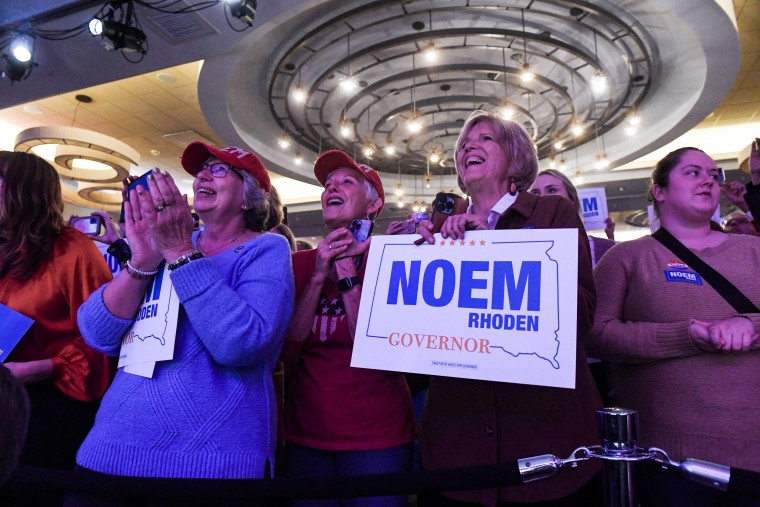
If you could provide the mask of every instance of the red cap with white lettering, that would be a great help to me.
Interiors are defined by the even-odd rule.
[[[196,141],[189,144],[185,149],[181,158],[181,162],[184,169],[193,176],[200,170],[200,166],[210,157],[216,158],[239,170],[245,171],[254,176],[263,190],[269,192],[271,188],[271,182],[266,168],[257,156],[251,152],[235,147],[228,147],[221,149],[214,148],[200,141]]]
[[[384,205],[385,197],[382,181],[377,171],[367,165],[356,163],[349,155],[342,151],[338,150],[332,150],[324,153],[316,160],[314,167],[314,173],[319,183],[324,186],[329,173],[341,167],[351,168],[357,170],[375,189]],[[382,205],[377,213],[379,214],[382,209]]]

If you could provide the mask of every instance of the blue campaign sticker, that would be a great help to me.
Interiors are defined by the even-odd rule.
[[[696,273],[688,271],[674,270],[666,270],[664,271],[667,282],[685,282],[694,284],[698,285],[702,285],[702,281],[700,275]]]

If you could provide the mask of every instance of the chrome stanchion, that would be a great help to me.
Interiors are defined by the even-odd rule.
[[[632,462],[636,460],[639,451],[636,446],[638,437],[638,411],[620,408],[605,408],[597,411],[599,417],[598,421],[604,459],[603,470],[604,494],[606,507],[634,507],[638,506],[635,482],[635,468]]]

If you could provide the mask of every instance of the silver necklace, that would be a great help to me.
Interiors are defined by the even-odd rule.
[[[231,239],[211,249],[206,249],[208,248],[202,246],[203,238],[203,232],[199,233],[198,243],[198,247],[201,252],[205,255],[212,252],[217,252],[226,246],[232,243],[240,238],[245,232],[243,229],[238,235]]]

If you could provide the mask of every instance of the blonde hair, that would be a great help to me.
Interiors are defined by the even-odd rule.
[[[533,140],[525,129],[520,124],[486,111],[476,110],[469,115],[460,133],[455,146],[455,159],[461,148],[462,144],[474,126],[481,123],[486,123],[493,129],[496,136],[496,141],[503,147],[508,159],[509,167],[505,168],[507,174],[513,178],[518,190],[526,190],[534,183],[538,170],[538,158]],[[462,190],[466,191],[460,177],[460,168],[456,166],[459,186]]]

